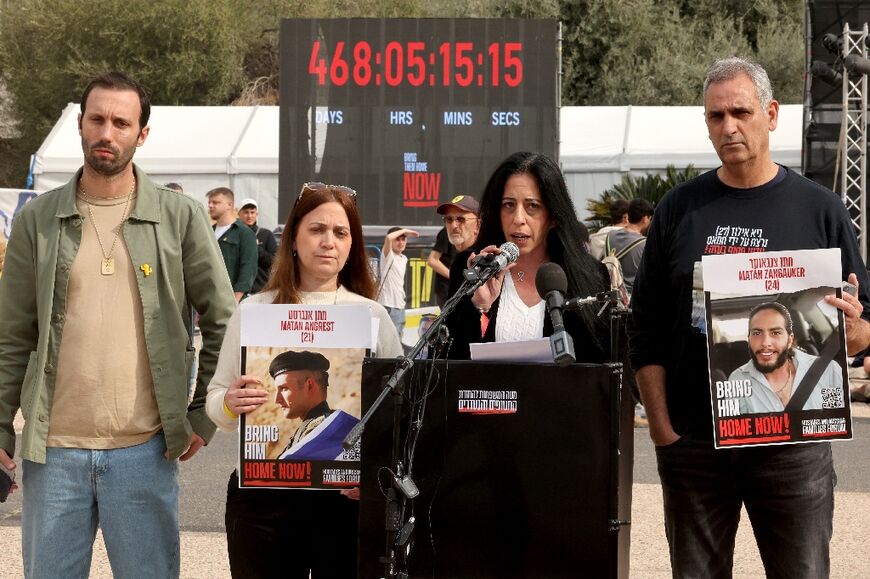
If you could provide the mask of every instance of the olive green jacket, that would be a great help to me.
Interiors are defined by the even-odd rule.
[[[194,431],[208,442],[216,429],[204,411],[206,388],[213,374],[227,322],[235,307],[233,292],[213,233],[202,204],[182,194],[158,187],[136,166],[137,201],[122,231],[136,275],[143,313],[145,339],[157,404],[170,458],[176,458],[185,452]],[[8,244],[3,276],[0,280],[0,446],[12,457],[15,446],[13,419],[19,406],[25,418],[21,454],[22,458],[44,463],[59,349],[64,325],[69,272],[81,242],[83,220],[75,205],[76,186],[82,170],[69,183],[29,201],[16,216]],[[188,385],[195,353],[191,335],[191,306],[197,310],[203,341],[195,390],[188,403]]]

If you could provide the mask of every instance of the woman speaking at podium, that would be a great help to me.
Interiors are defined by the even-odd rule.
[[[534,284],[539,267],[548,261],[562,266],[568,281],[567,298],[592,296],[609,289],[609,280],[605,268],[587,253],[581,240],[582,234],[562,173],[557,164],[545,155],[520,151],[505,159],[489,178],[481,200],[480,231],[474,249],[479,252],[497,252],[501,243],[512,242],[519,248],[519,256],[515,263],[492,278],[472,295],[463,299],[446,321],[453,342],[447,357],[455,359],[470,359],[469,343],[524,340],[549,336],[554,331],[545,305]],[[574,340],[577,362],[604,362],[607,358],[609,340],[607,321],[597,317],[597,308],[593,307],[565,313],[565,327]],[[463,273],[475,253],[458,255],[451,268],[450,296],[457,291],[464,280]]]
[[[278,576],[292,578],[325,577],[355,577],[357,570],[357,534],[358,502],[358,489],[347,491],[304,491],[261,489],[239,489],[235,470],[229,480],[225,520],[231,571],[234,578],[262,578]],[[375,354],[381,357],[394,357],[402,354],[401,342],[386,310],[373,300],[376,288],[365,251],[361,224],[352,189],[319,183],[305,183],[288,218],[270,278],[263,291],[249,298],[248,303],[337,304],[366,304],[380,321]],[[223,430],[236,431],[238,414],[251,412],[267,401],[267,393],[256,376],[240,376],[240,317],[238,309],[230,319],[214,376],[208,387],[206,410],[213,422]]]

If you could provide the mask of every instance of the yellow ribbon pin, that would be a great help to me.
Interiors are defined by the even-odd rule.
[[[144,276],[147,277],[153,272],[153,270],[149,264],[142,264],[139,269],[143,272]]]

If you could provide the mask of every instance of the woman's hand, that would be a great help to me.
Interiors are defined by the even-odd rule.
[[[268,400],[266,390],[258,388],[249,388],[248,385],[253,384],[261,384],[259,377],[252,375],[242,375],[230,384],[224,396],[224,403],[236,416],[254,411]]]
[[[479,309],[485,312],[489,310],[494,302],[500,295],[506,271],[515,264],[510,264],[509,266],[491,278],[479,288],[475,292],[471,300],[473,305]],[[479,255],[483,256],[491,254],[497,255],[502,253],[501,248],[491,245],[481,250]],[[477,254],[472,253],[469,257],[467,267],[472,267],[472,263]]]

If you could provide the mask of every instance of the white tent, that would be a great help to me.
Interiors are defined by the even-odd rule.
[[[623,174],[664,173],[669,164],[681,170],[690,164],[702,171],[718,167],[720,162],[708,138],[703,116],[703,107],[657,107],[625,106],[621,107],[562,107],[560,123],[560,159],[567,183],[581,217],[585,217],[585,199],[598,197],[601,192],[621,181]],[[773,160],[796,170],[801,170],[802,105],[781,105],[777,129],[771,135],[770,145]]]
[[[218,186],[229,186],[239,198],[252,197],[260,204],[260,224],[270,228],[277,226],[279,122],[278,107],[176,107],[154,106],[150,120],[151,132],[145,144],[136,153],[135,160],[157,183],[180,182],[185,190],[203,201],[206,191]],[[699,170],[713,169],[720,163],[707,137],[701,107],[625,107],[563,107],[560,112],[560,161],[580,217],[586,218],[585,202],[620,181],[624,174],[662,173],[669,163],[680,169],[691,163]],[[83,161],[76,123],[79,106],[71,103],[64,110],[59,120],[37,153],[34,171],[36,190],[43,191],[65,183]],[[779,126],[770,138],[774,160],[799,170],[801,159],[802,105],[780,106]]]
[[[249,197],[258,201],[261,225],[273,229],[277,224],[278,166],[278,107],[188,107],[154,106],[149,121],[150,133],[144,145],[136,152],[134,160],[157,183],[178,182],[190,194],[205,202],[205,192],[219,186],[227,186],[235,192],[237,199]],[[34,167],[35,188],[41,192],[66,183],[82,163],[82,152],[77,127],[78,104],[70,103],[38,151]]]

